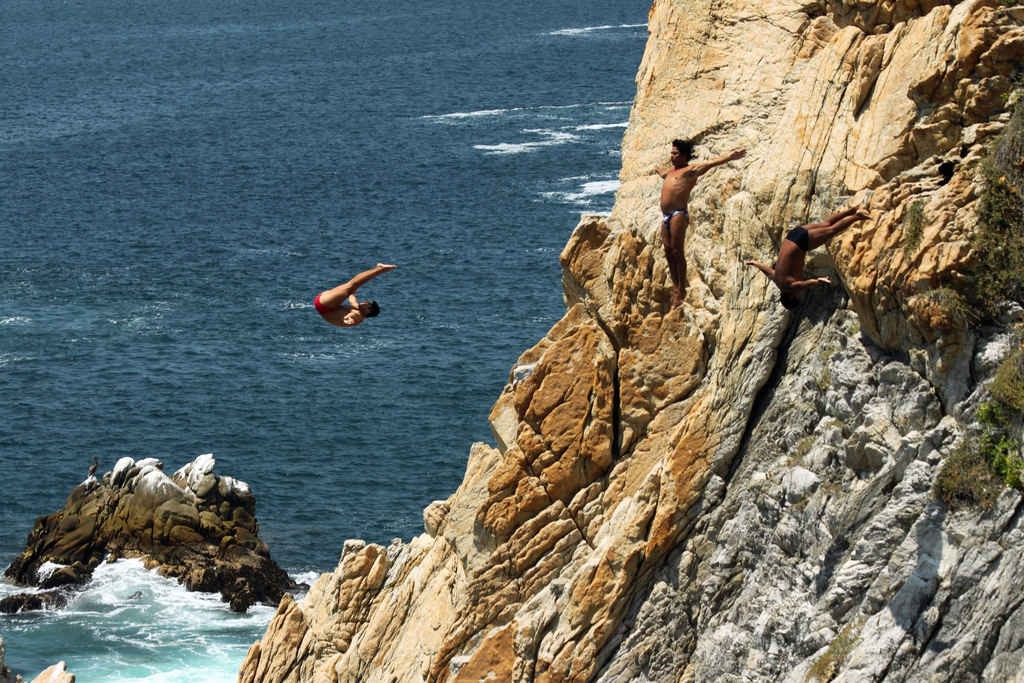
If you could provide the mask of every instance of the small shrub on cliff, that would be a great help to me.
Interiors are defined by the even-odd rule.
[[[1021,444],[1009,434],[1012,412],[1021,412],[996,397],[996,400],[981,404],[975,414],[980,427],[980,432],[964,440],[947,458],[936,480],[935,487],[936,495],[951,508],[977,506],[985,510],[991,509],[1004,485],[1024,490],[1024,459],[1021,455]],[[1005,361],[1000,371],[1011,362],[1018,363],[1017,352]]]
[[[950,453],[944,462],[935,482],[936,496],[952,509],[973,506],[986,510],[991,509],[1003,486],[977,445],[977,440],[967,439]]]
[[[826,683],[834,678],[849,655],[860,641],[856,633],[863,625],[863,621],[859,619],[846,625],[830,644],[826,651],[809,669],[805,680]]]
[[[979,200],[976,251],[978,255],[974,276],[975,298],[989,315],[994,315],[999,302],[1010,300],[1024,304],[1024,106],[1017,105],[1005,129],[996,142],[988,158],[982,165],[983,189]]]
[[[1024,471],[1024,461],[1020,454],[1020,443],[1009,436],[1010,418],[1007,411],[1011,409],[999,400],[985,403],[978,407],[977,418],[982,427],[982,433],[979,440],[981,453],[990,464],[993,470],[1007,486],[1022,488],[1021,476]]]
[[[990,386],[991,393],[1001,403],[1018,412],[1024,412],[1024,347],[1011,354],[1000,366]]]
[[[810,451],[815,442],[815,436],[806,436],[798,442],[787,460],[788,466],[795,466],[801,464],[804,458]]]
[[[924,200],[918,199],[911,203],[904,218],[904,243],[903,248],[906,253],[912,252],[919,246],[923,233],[924,219]]]
[[[980,317],[974,308],[970,306],[962,294],[949,287],[939,287],[916,296],[910,301],[910,306],[921,323],[933,329],[942,331],[958,328],[965,328],[978,322]]]

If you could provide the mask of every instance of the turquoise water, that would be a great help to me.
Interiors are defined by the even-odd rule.
[[[7,0],[0,4],[0,180],[0,479],[6,486],[0,513],[0,564],[14,559],[37,516],[57,510],[95,455],[107,471],[120,456],[160,457],[171,472],[201,453],[214,452],[219,470],[252,485],[263,537],[277,562],[298,578],[334,568],[345,538],[407,539],[422,531],[422,508],[457,488],[472,441],[492,441],[486,416],[517,356],[541,337],[562,312],[557,256],[582,211],[609,211],[617,184],[618,153],[646,35],[647,2],[359,3],[296,2],[213,3],[190,0],[157,4]],[[272,611],[263,608],[239,618],[210,596],[193,596],[130,563],[117,563],[64,612],[0,617],[10,667],[29,675],[62,658],[82,681],[230,681],[249,644],[261,634]],[[400,265],[363,290],[381,303],[382,315],[351,331],[329,327],[312,311],[312,296],[380,260]]]

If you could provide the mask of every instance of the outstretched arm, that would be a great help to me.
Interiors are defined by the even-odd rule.
[[[788,286],[794,289],[804,289],[820,285],[827,285],[831,284],[831,280],[827,277],[820,277],[812,279],[792,282]]]
[[[723,164],[743,157],[746,153],[746,149],[736,149],[728,154],[708,161],[695,163],[688,166],[687,174],[690,175],[700,176],[715,167]]]
[[[667,176],[671,169],[670,167],[654,167],[652,172],[662,178],[664,178]]]
[[[766,265],[754,260],[748,260],[743,263],[749,266],[753,266],[759,270],[770,279],[774,279],[774,270]]]

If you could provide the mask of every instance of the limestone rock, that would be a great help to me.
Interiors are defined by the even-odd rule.
[[[801,502],[818,487],[820,483],[820,478],[813,472],[802,467],[795,467],[784,474],[782,478],[782,483],[786,493],[786,499],[788,503],[792,504]]]
[[[276,603],[286,590],[294,587],[292,580],[271,559],[267,547],[258,539],[254,497],[246,484],[213,473],[215,460],[207,453],[181,469],[172,478],[163,473],[161,463],[154,459],[121,458],[101,482],[84,482],[73,490],[62,510],[38,519],[24,550],[4,574],[17,583],[46,588],[76,586],[88,581],[95,567],[109,557],[140,557],[163,575],[177,578],[190,590],[219,592],[235,611],[243,611],[256,602]],[[0,601],[0,612],[59,607],[66,598],[65,590],[22,594]]]
[[[560,257],[567,314],[517,361],[490,415],[497,448],[474,444],[459,490],[425,511],[426,534],[389,548],[349,542],[336,570],[321,577],[301,603],[286,601],[243,667],[241,681],[518,681],[1013,680],[1024,663],[1018,583],[1024,523],[1020,493],[1008,490],[991,513],[947,511],[931,491],[934,478],[969,423],[1012,332],[1010,322],[979,329],[935,298],[935,290],[958,286],[972,266],[982,160],[1006,122],[1014,75],[1024,57],[1024,9],[980,0],[853,2],[655,0],[622,155],[621,184],[609,217],[583,216]],[[675,137],[696,137],[698,159],[745,147],[748,155],[705,174],[691,196],[686,304],[669,311],[670,286],[660,238],[657,175]],[[815,290],[795,314],[781,308],[773,285],[742,262],[752,257],[770,262],[789,226],[820,218],[848,202],[862,202],[872,215],[807,260],[810,274],[831,275],[837,286]]]
[[[75,683],[76,677],[67,671],[66,664],[62,661],[48,668],[32,679],[32,683]],[[13,675],[9,669],[5,666],[4,661],[6,655],[3,638],[0,638],[0,683],[24,683],[24,679],[19,675]]]
[[[76,677],[67,671],[66,664],[62,661],[40,673],[37,677],[33,679],[32,683],[75,683]]]

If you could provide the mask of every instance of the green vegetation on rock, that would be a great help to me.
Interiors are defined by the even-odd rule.
[[[1011,354],[1000,366],[990,386],[991,393],[999,402],[1013,410],[1024,413],[1024,347]]]
[[[923,233],[924,219],[924,200],[918,199],[911,203],[904,218],[904,242],[903,246],[906,253],[913,252],[920,244]]]
[[[975,415],[981,431],[966,438],[947,458],[936,480],[935,488],[937,496],[952,508],[975,505],[990,510],[1004,485],[1024,490],[1024,459],[1021,454],[1021,443],[1010,434],[1014,421],[1019,421],[1024,410],[1024,350],[1018,349],[1003,361],[990,387],[994,400],[980,404]]]
[[[856,633],[864,623],[858,619],[845,626],[830,644],[825,653],[817,659],[807,672],[806,680],[826,683],[834,678],[849,655],[860,641]]]
[[[991,509],[1003,486],[978,447],[976,440],[967,439],[951,452],[944,462],[941,470],[935,481],[936,496],[952,509],[976,506],[984,510]]]
[[[979,317],[976,311],[968,303],[962,294],[949,287],[939,287],[920,294],[920,299],[941,312],[937,319],[946,321],[947,325],[959,328],[964,328],[979,322]]]
[[[1017,105],[1008,124],[997,140],[982,167],[983,190],[979,200],[977,232],[975,238],[977,258],[973,276],[973,298],[990,315],[994,315],[1000,303],[1008,300],[1024,304],[1024,107]]]
[[[1006,485],[1018,488],[1022,487],[1021,475],[1024,470],[1024,460],[1020,455],[1020,443],[1009,435],[1010,419],[1009,408],[998,400],[982,404],[978,409],[977,416],[983,432],[979,438],[979,445],[983,455],[994,471]]]

